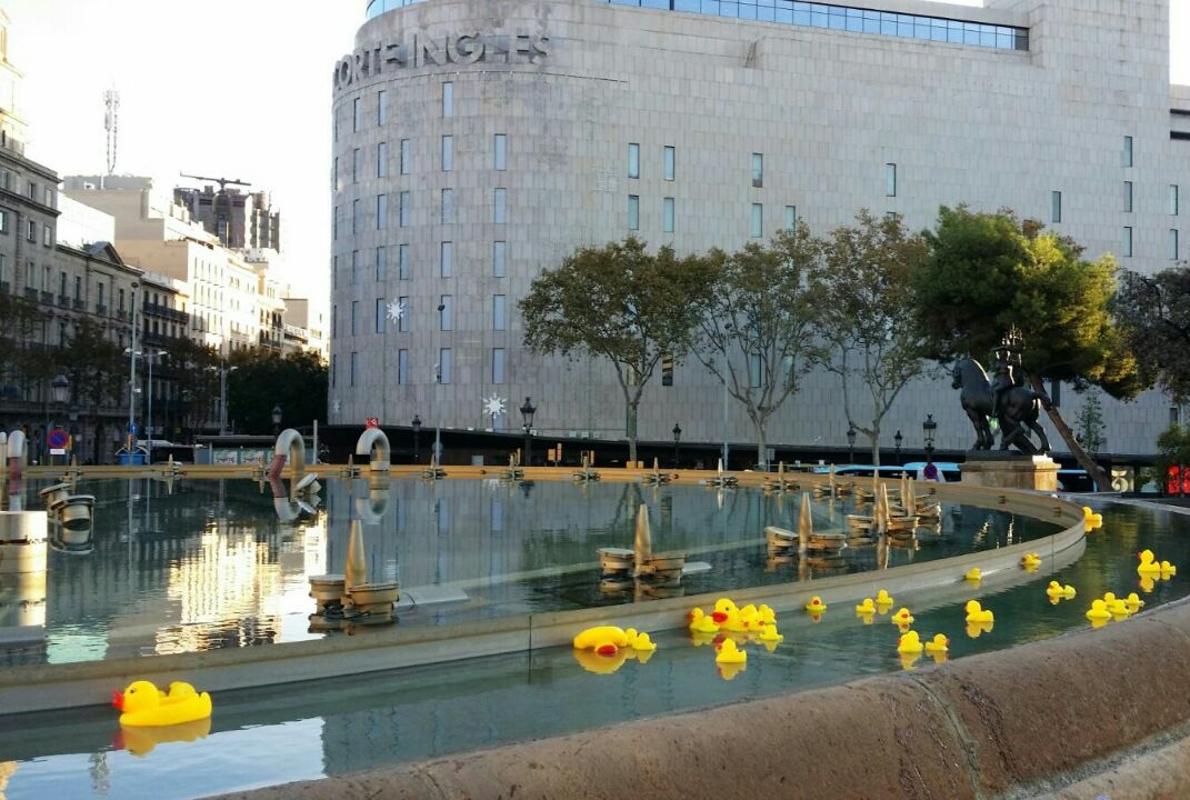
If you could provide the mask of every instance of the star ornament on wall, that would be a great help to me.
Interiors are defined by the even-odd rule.
[[[394,322],[401,320],[404,316],[406,312],[405,304],[399,301],[394,300],[387,305],[387,317]]]
[[[494,394],[484,400],[484,405],[485,413],[491,415],[502,415],[505,411],[506,400]]]

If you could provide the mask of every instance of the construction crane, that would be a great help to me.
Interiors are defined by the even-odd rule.
[[[192,175],[180,173],[180,177],[187,178],[199,181],[206,181],[218,183],[220,187],[220,192],[225,191],[227,185],[237,185],[246,187],[251,186],[251,182],[245,182],[238,179],[230,179],[219,177],[211,177]]]

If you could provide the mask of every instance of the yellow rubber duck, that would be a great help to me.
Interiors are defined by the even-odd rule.
[[[716,663],[721,664],[742,664],[747,662],[747,652],[742,648],[738,647],[733,639],[727,638],[718,646],[718,652],[716,656]]]
[[[776,625],[776,615],[772,608],[766,604],[760,604],[758,611],[758,615],[761,622],[765,625]]]
[[[1130,611],[1126,603],[1121,599],[1114,599],[1105,603],[1106,608],[1113,618],[1121,619],[1130,616]]]
[[[747,629],[745,627],[739,611],[733,607],[731,610],[727,611],[723,622],[719,623],[720,630],[735,633],[746,633]],[[714,618],[718,619],[717,612]]]
[[[1021,559],[1020,565],[1024,569],[1030,571],[1037,569],[1042,563],[1040,556],[1036,553],[1026,553]]]
[[[1104,622],[1111,618],[1111,614],[1105,601],[1101,599],[1097,599],[1093,601],[1091,608],[1086,613],[1087,619],[1094,621],[1098,620]]]
[[[1134,613],[1146,604],[1145,603],[1136,592],[1131,592],[1124,600],[1131,613]]]
[[[720,662],[717,667],[718,674],[723,680],[728,681],[732,680],[740,673],[746,670],[746,662]]]
[[[964,575],[965,580],[978,583],[982,577],[981,569],[977,567],[972,567]]]
[[[904,654],[921,653],[924,648],[917,632],[910,630],[899,637],[897,649],[899,653]]]
[[[930,640],[925,642],[924,647],[925,651],[932,653],[944,653],[948,652],[949,639],[944,634],[938,633]]]
[[[719,632],[719,627],[710,616],[706,615],[701,608],[696,607],[688,614],[689,624],[689,628],[690,632],[711,634]]]
[[[1146,593],[1150,593],[1154,590],[1155,586],[1154,576],[1150,575],[1141,575],[1138,584],[1140,589]]]
[[[733,601],[727,598],[719,598],[716,602],[711,617],[717,624],[722,625],[727,619],[729,613],[739,613]]]
[[[757,637],[760,642],[782,642],[784,637],[779,632],[775,625],[769,625],[763,627]]]
[[[627,636],[624,630],[615,626],[596,626],[580,632],[573,640],[573,647],[577,650],[592,650],[600,655],[607,656],[615,655],[619,649],[627,646],[628,642]]]
[[[122,727],[154,727],[174,725],[205,719],[211,716],[212,704],[210,696],[206,691],[200,694],[189,684],[181,682],[170,683],[169,694],[160,691],[150,681],[134,681],[122,693],[113,692],[112,704],[122,712],[119,721]]]
[[[970,638],[975,639],[984,633],[990,633],[993,629],[994,623],[990,621],[982,622],[972,622],[968,621],[965,628],[966,635]]]
[[[574,658],[584,670],[596,674],[612,674],[619,670],[632,653],[630,649],[624,647],[609,655],[603,655],[593,649],[576,649],[572,650]]]
[[[992,611],[987,609],[983,609],[978,601],[974,600],[969,600],[965,606],[966,612],[966,622],[994,622],[994,615]]]
[[[627,646],[634,651],[641,652],[651,652],[656,650],[657,646],[651,639],[647,632],[638,632],[634,629],[630,628],[625,631],[627,642]]]
[[[1085,530],[1089,533],[1094,530],[1102,527],[1102,515],[1093,511],[1090,507],[1085,506],[1082,508],[1084,515]]]
[[[1051,581],[1046,589],[1046,594],[1051,600],[1055,602],[1062,599],[1073,599],[1076,595],[1076,591],[1073,586],[1068,585],[1063,586],[1056,581]]]
[[[857,614],[862,615],[874,614],[876,611],[876,607],[873,599],[869,597],[864,599],[861,603],[855,606],[855,610]]]
[[[827,605],[823,602],[819,596],[813,596],[804,608],[811,613],[821,613],[827,609]]]
[[[909,625],[914,621],[914,617],[910,613],[909,609],[903,607],[891,617],[891,622],[898,625]]]
[[[884,589],[880,589],[877,594],[875,602],[877,606],[891,606],[895,603],[893,597]]]
[[[1160,568],[1160,578],[1167,580],[1172,577],[1176,576],[1177,570],[1176,566],[1171,564],[1169,561],[1161,561],[1159,566]]]
[[[749,604],[740,609],[740,618],[741,624],[746,631],[758,630],[762,625],[757,607],[753,604]]]
[[[875,615],[874,613],[869,613],[865,614],[856,614],[860,619],[864,625],[871,625],[874,623]]]
[[[701,632],[691,630],[690,639],[693,646],[698,647],[714,643],[718,634],[711,632]]]
[[[1151,550],[1146,549],[1137,554],[1140,562],[1137,568],[1137,573],[1142,576],[1147,575],[1160,575],[1161,569],[1161,565],[1153,560],[1156,558]]]

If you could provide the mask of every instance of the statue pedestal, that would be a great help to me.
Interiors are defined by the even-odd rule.
[[[1057,478],[1058,464],[1046,455],[1001,454],[997,451],[970,451],[961,468],[961,482],[983,487],[1019,489],[1052,492],[1057,491]]]

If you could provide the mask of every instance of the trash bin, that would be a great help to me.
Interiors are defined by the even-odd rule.
[[[117,465],[128,466],[143,466],[147,464],[147,453],[143,450],[137,450],[131,453],[126,450],[122,449],[116,453]]]

